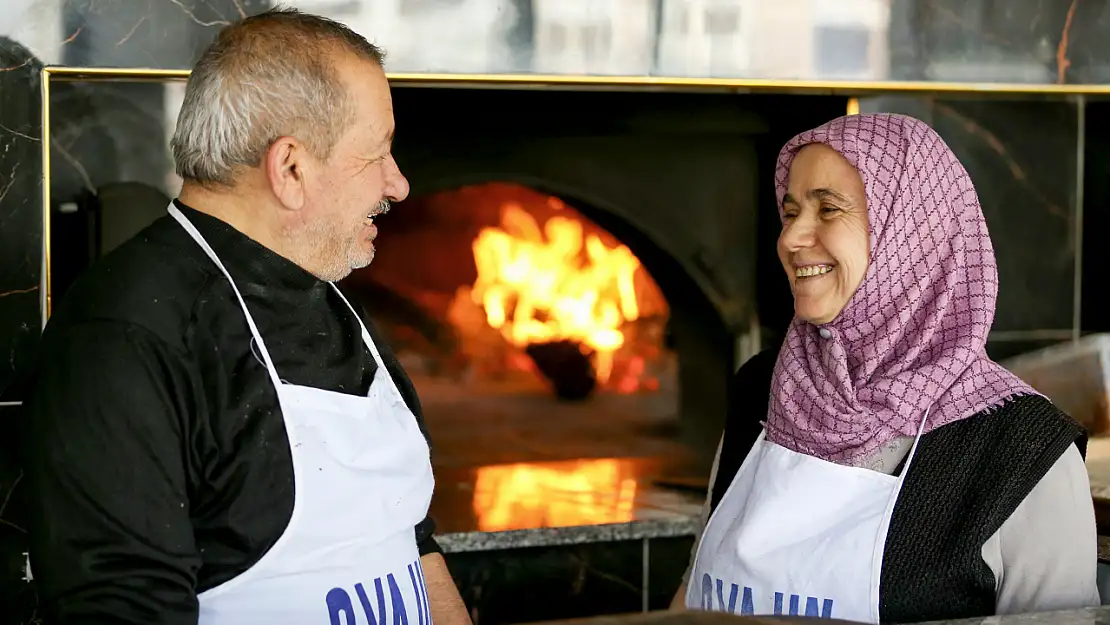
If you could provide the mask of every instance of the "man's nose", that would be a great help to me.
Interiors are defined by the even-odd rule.
[[[392,201],[399,202],[407,198],[410,191],[410,187],[408,181],[402,173],[392,155],[388,156],[384,195]]]

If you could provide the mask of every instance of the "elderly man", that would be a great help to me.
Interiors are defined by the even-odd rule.
[[[189,81],[171,149],[184,186],[164,217],[94,266],[71,290],[44,332],[42,361],[28,405],[27,459],[32,515],[32,567],[48,617],[59,623],[262,624],[455,624],[470,621],[437,548],[427,514],[434,485],[429,450],[414,389],[388,348],[333,282],[372,262],[377,215],[407,196],[408,185],[390,152],[395,123],[380,50],[339,23],[291,10],[275,10],[234,24],[203,54]]]

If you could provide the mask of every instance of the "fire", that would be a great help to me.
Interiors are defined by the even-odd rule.
[[[638,484],[619,459],[596,459],[554,464],[550,466],[525,464],[485,466],[478,469],[473,502],[473,507],[480,531],[499,531],[524,528],[551,527],[627,522],[632,520],[632,510]]]
[[[559,215],[550,218],[541,229],[535,218],[518,204],[508,203],[502,207],[501,226],[482,229],[472,245],[478,276],[471,293],[474,303],[483,306],[488,324],[499,331],[514,346],[562,340],[575,341],[595,352],[598,381],[606,382],[612,371],[614,354],[626,341],[620,326],[641,316],[634,279],[641,265],[626,245],[607,246],[596,234],[584,234],[582,223],[572,218]]]

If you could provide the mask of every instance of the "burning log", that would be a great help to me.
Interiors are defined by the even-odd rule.
[[[542,376],[550,382],[557,397],[564,400],[579,401],[587,398],[597,386],[596,374],[588,353],[584,353],[581,343],[567,340],[550,342],[529,344],[524,350],[535,364]]]

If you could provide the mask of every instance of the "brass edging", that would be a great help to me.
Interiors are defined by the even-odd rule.
[[[915,92],[1014,95],[1110,95],[1110,85],[1094,84],[1044,84],[1022,83],[847,80],[792,80],[745,78],[702,78],[639,76],[522,74],[460,74],[388,72],[387,76],[394,84],[439,86],[468,85],[658,88],[689,88],[752,91],[780,91],[846,94],[885,94]],[[165,80],[186,80],[191,70],[181,69],[83,67],[55,66],[44,68],[46,74],[59,80],[73,81],[130,80],[150,81]]]
[[[42,184],[42,251],[40,297],[40,307],[42,314],[42,328],[44,329],[52,309],[51,278],[51,219],[50,202],[51,178],[50,155],[50,67],[44,67],[40,72],[41,113],[41,143],[43,175]]]

